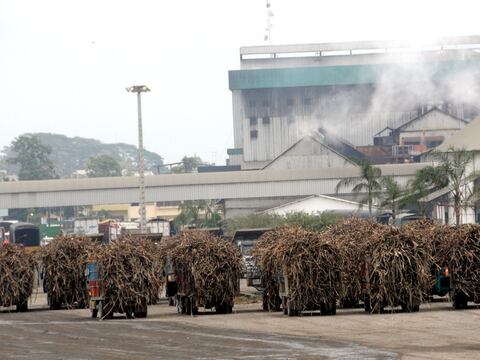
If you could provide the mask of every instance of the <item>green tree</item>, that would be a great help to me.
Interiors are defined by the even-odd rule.
[[[101,154],[96,156],[90,157],[87,163],[87,167],[86,169],[88,177],[106,177],[121,176],[121,168],[118,162],[112,157],[106,154]]]
[[[55,173],[55,167],[49,156],[52,152],[51,147],[42,143],[36,136],[30,135],[21,135],[12,142],[8,150],[13,153],[7,160],[11,164],[19,165],[20,167],[18,175],[19,180],[35,180],[52,179],[57,177]]]
[[[302,212],[292,212],[285,215],[273,214],[268,213],[252,214],[237,217],[226,221],[226,231],[232,233],[236,230],[240,229],[261,228],[274,228],[282,226],[299,226],[308,230],[315,231],[321,231],[326,227],[337,222],[337,220],[341,217],[330,212],[318,212],[313,214]]]
[[[392,219],[396,218],[397,209],[401,206],[402,197],[404,193],[401,188],[397,181],[395,181],[393,177],[389,176],[381,178],[381,183],[385,190],[383,196],[382,207],[387,207],[391,210],[392,214]]]
[[[414,178],[410,180],[407,186],[407,193],[405,199],[406,202],[417,204],[420,214],[424,216],[426,211],[425,203],[419,200],[421,199],[430,193],[445,187],[448,185],[448,180],[444,171],[444,168],[440,167],[429,166],[417,171]]]
[[[180,213],[174,220],[174,225],[177,230],[183,225],[193,226],[198,228],[213,227],[219,227],[223,220],[224,208],[223,203],[215,200],[198,200],[194,201],[185,201],[180,206]]]
[[[172,168],[172,172],[177,173],[187,173],[196,172],[198,168],[199,165],[203,164],[203,162],[201,158],[196,155],[189,157],[188,156],[184,156],[181,161],[183,163],[180,165],[176,166]]]
[[[372,214],[372,210],[374,199],[378,197],[382,189],[381,178],[381,169],[373,166],[367,160],[362,160],[359,162],[360,170],[360,175],[355,177],[345,178],[339,181],[336,187],[336,191],[337,195],[341,188],[354,186],[351,190],[353,193],[357,194],[361,192],[366,192],[366,201],[368,205],[369,215],[371,218]]]
[[[469,194],[465,191],[466,181],[468,176],[467,172],[467,168],[473,159],[473,153],[464,149],[456,149],[452,147],[446,152],[437,152],[433,153],[433,157],[439,162],[438,168],[439,166],[446,177],[451,194],[453,198],[453,209],[457,225],[460,225],[460,220],[461,208],[467,201]]]

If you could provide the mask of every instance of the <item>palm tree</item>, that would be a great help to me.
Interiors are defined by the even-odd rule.
[[[343,179],[337,184],[336,189],[337,195],[341,188],[353,186],[351,191],[357,194],[361,192],[367,192],[367,201],[369,212],[369,216],[372,217],[372,208],[374,199],[378,196],[378,193],[382,190],[381,177],[381,169],[373,166],[366,160],[359,161],[360,171],[360,176],[347,178]]]
[[[401,199],[404,193],[397,181],[396,182],[392,176],[386,176],[381,179],[381,183],[385,190],[384,198],[381,206],[388,206],[392,213],[392,219],[395,221],[397,208],[399,207]]]
[[[426,211],[424,202],[418,201],[432,192],[443,188],[448,185],[448,181],[444,172],[444,168],[432,166],[428,166],[417,171],[414,178],[410,180],[407,186],[409,190],[405,198],[405,202],[417,203],[420,212],[424,217]]]
[[[467,200],[467,195],[465,192],[466,181],[469,176],[467,176],[467,168],[473,159],[473,153],[464,149],[456,149],[452,147],[448,149],[448,151],[443,153],[437,152],[433,153],[433,158],[439,161],[439,166],[445,176],[448,186],[453,197],[453,208],[457,226],[460,222],[461,207]]]

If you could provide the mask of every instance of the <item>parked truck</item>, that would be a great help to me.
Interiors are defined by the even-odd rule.
[[[103,221],[98,224],[98,233],[103,234],[103,243],[106,244],[112,241],[119,239],[121,236],[121,226],[119,222],[115,220],[108,219]]]
[[[170,236],[171,234],[171,225],[170,221],[167,220],[162,218],[153,218],[155,219],[150,219],[146,224],[146,229],[148,233],[154,233],[158,234],[160,233],[162,234],[164,238]]]
[[[244,266],[244,270],[242,276],[246,278],[248,286],[254,287],[261,292],[263,289],[260,271],[259,270],[252,255],[252,251],[256,242],[266,231],[271,230],[270,228],[258,228],[254,229],[242,229],[236,230],[231,241],[240,249],[242,255]]]
[[[39,226],[29,223],[18,222],[11,225],[10,228],[9,241],[12,243],[25,248],[29,251],[34,251],[39,249],[41,244],[40,239],[40,235]]]
[[[85,218],[80,218],[65,220],[63,223],[63,233],[68,235],[69,234],[90,235],[99,234],[99,222],[97,218],[91,217],[83,217]]]

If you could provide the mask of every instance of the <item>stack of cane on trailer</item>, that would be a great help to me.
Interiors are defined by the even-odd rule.
[[[239,249],[230,242],[214,235],[207,231],[192,230],[184,232],[163,247],[163,256],[167,265],[167,289],[174,289],[177,293],[168,295],[175,297],[178,312],[184,314],[197,314],[200,308],[215,310],[218,313],[232,313],[235,297],[239,292],[242,261]]]
[[[273,288],[272,296],[277,296],[277,288],[284,314],[291,316],[296,316],[306,312],[320,311],[321,315],[332,315],[336,313],[336,303],[340,293],[341,281],[340,277],[341,265],[340,253],[329,237],[324,234],[308,231],[297,227],[291,228],[284,227],[265,233],[258,242],[253,253],[256,258],[258,266],[266,278],[264,282]]]

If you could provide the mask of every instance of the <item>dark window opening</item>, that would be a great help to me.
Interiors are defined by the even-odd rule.
[[[290,98],[288,99],[287,100],[287,105],[289,106],[293,106],[294,104],[294,99]]]
[[[253,139],[257,139],[258,137],[258,131],[256,130],[251,130],[250,133],[250,138]]]
[[[258,122],[257,117],[250,117],[250,126],[254,126],[257,125]]]
[[[270,117],[264,117],[262,118],[262,122],[265,126],[266,125],[270,124]]]

